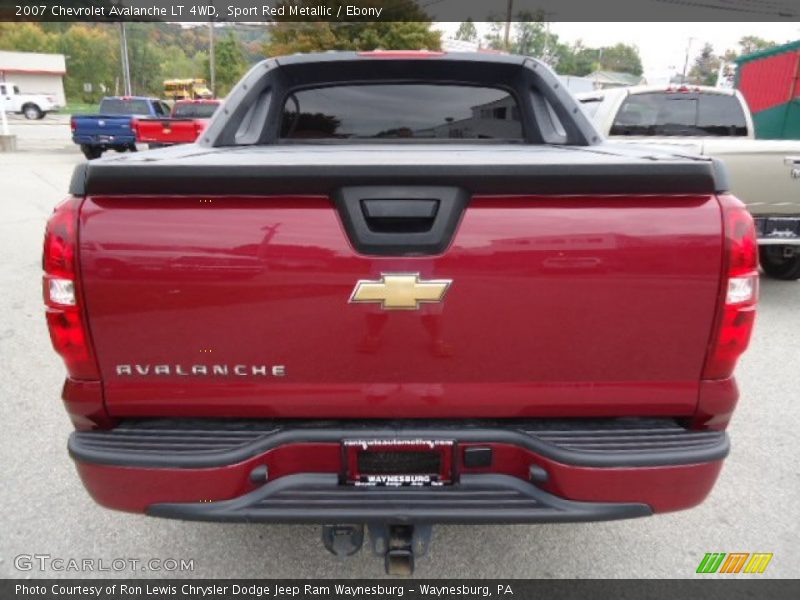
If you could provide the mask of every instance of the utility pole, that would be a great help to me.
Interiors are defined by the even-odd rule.
[[[543,59],[548,65],[551,64],[549,53],[550,49],[549,48],[549,42],[550,34],[549,21],[545,21],[545,32],[543,52]]]
[[[131,82],[126,29],[124,21],[120,21],[121,48],[121,58],[124,95],[128,96],[132,96],[132,89]]]
[[[210,87],[213,97],[216,97],[215,74],[215,44],[214,21],[209,21],[209,59],[210,81]]]
[[[684,65],[681,78],[681,83],[685,85],[689,58],[691,44],[694,39],[695,38],[689,37],[687,43]]]
[[[509,49],[510,37],[510,29],[513,11],[513,0],[508,0],[507,6],[507,10],[505,26],[504,39],[504,49],[507,50]]]

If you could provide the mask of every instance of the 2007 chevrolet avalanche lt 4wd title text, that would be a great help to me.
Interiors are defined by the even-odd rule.
[[[732,369],[750,339],[757,294],[757,248],[752,218],[728,190],[721,164],[706,158],[604,142],[551,70],[535,60],[518,56],[417,52],[303,54],[261,62],[238,84],[196,144],[94,161],[77,167],[68,199],[57,207],[46,228],[44,292],[51,338],[68,371],[62,398],[75,425],[68,447],[89,494],[104,507],[182,520],[322,523],[325,546],[341,555],[358,550],[367,524],[374,548],[393,573],[411,571],[414,555],[425,549],[432,523],[539,523],[630,518],[693,507],[709,494],[730,446],[725,430],[738,396]]]

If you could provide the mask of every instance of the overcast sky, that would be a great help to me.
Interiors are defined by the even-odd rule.
[[[717,53],[723,53],[728,49],[735,49],[740,38],[746,35],[754,35],[781,43],[800,39],[800,23],[686,23],[643,23],[639,22],[615,23],[603,23],[555,22],[550,24],[550,31],[558,35],[560,41],[570,43],[582,39],[585,45],[593,47],[613,45],[620,42],[636,45],[639,49],[646,77],[661,78],[682,70],[689,38],[693,38],[690,47],[690,64],[705,42],[711,43]],[[452,35],[460,23],[437,23],[436,26],[448,35]],[[488,32],[488,25],[479,22],[479,31]]]

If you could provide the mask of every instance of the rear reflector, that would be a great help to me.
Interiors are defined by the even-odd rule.
[[[728,287],[727,291],[726,304],[737,304],[745,302],[750,302],[754,300],[757,292],[758,280],[757,275],[750,275],[745,277],[733,277],[728,280]]]
[[[758,293],[758,253],[755,226],[752,218],[742,203],[732,195],[721,195],[719,199],[723,213],[725,251],[723,263],[724,273],[722,305],[718,310],[716,323],[703,374],[705,380],[725,379],[731,376],[738,359],[748,346],[754,322]]]
[[[46,299],[47,304],[53,306],[59,305],[64,306],[73,306],[76,304],[74,288],[74,282],[68,279],[54,278],[47,278],[48,286],[48,296]]]
[[[57,206],[47,224],[45,233],[43,259],[44,279],[44,301],[47,307],[46,316],[53,347],[62,358],[72,379],[99,379],[99,374],[83,316],[78,287],[77,266],[77,228],[78,214],[81,198],[71,197]]]

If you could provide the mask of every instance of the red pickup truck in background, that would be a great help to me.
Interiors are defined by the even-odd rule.
[[[75,426],[68,448],[89,494],[105,507],[163,517],[206,521],[320,523],[326,548],[340,555],[353,554],[363,543],[365,525],[389,573],[408,573],[426,548],[432,523],[544,523],[632,518],[685,509],[702,502],[714,485],[730,447],[726,427],[739,397],[733,368],[748,344],[757,304],[758,256],[753,218],[731,193],[722,162],[705,157],[605,141],[551,69],[535,59],[501,54],[409,52],[299,54],[267,60],[249,71],[195,145],[106,158],[77,166],[66,199],[48,221],[44,251],[44,294],[51,339],[67,368],[63,399]]]
[[[214,99],[197,99],[195,100],[180,100],[175,103],[169,118],[142,118],[134,120],[132,124],[136,137],[136,142],[148,144],[150,149],[179,144],[193,143],[205,128],[222,101]]]

